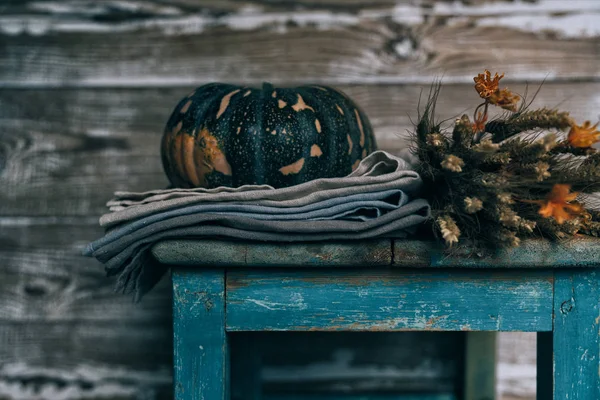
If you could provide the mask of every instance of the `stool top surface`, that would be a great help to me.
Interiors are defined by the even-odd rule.
[[[414,240],[397,240],[385,239],[362,241],[299,243],[272,243],[214,240],[167,240],[155,244],[151,252],[158,261],[165,264],[204,267],[371,267],[391,266],[410,268],[432,267],[437,268],[451,267],[458,268],[539,268],[600,267],[600,239],[585,237],[562,242],[552,242],[540,239],[525,240],[516,248],[480,251],[468,246],[458,247],[449,251],[439,244],[433,242]]]

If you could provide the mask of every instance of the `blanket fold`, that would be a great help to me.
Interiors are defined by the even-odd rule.
[[[234,240],[288,242],[300,242],[334,240],[356,240],[380,237],[401,237],[429,218],[430,209],[426,201],[418,198],[421,180],[418,174],[402,159],[378,150],[362,160],[356,170],[346,177],[319,179],[279,190],[265,185],[248,185],[237,188],[155,190],[143,193],[117,192],[114,199],[107,204],[111,212],[101,217],[100,222],[108,231],[104,237],[88,245],[83,254],[94,257],[104,264],[108,275],[118,275],[116,289],[125,293],[134,293],[136,301],[156,284],[166,270],[152,259],[149,250],[155,242],[170,239],[216,237]]]

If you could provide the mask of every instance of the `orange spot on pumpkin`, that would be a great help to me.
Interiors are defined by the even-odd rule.
[[[219,110],[218,111],[216,118],[218,119],[226,110],[229,104],[231,99],[236,93],[240,92],[240,88],[224,96],[221,101]]]
[[[360,132],[360,139],[359,143],[361,147],[364,147],[365,139],[365,134],[363,128],[362,122],[359,114],[357,110],[356,109],[354,110],[356,117],[357,121]]]
[[[315,125],[318,133],[321,133],[322,131],[321,125],[319,120],[317,118],[315,121]]]
[[[184,174],[192,184],[194,186],[200,185],[200,181],[197,173],[194,160],[194,155],[195,139],[192,135],[184,134],[180,136],[182,139],[182,151],[181,155],[182,163]]]
[[[286,102],[280,99],[278,101],[278,105],[280,109],[284,108],[287,104]]]
[[[184,114],[188,111],[190,106],[191,106],[192,102],[192,100],[188,100],[185,104],[181,109],[180,111],[183,115]]]
[[[344,111],[343,110],[340,106],[336,104],[336,107],[338,111],[339,111],[341,115],[344,115]]]
[[[310,110],[314,112],[315,110],[304,102],[304,100],[300,94],[297,94],[297,103],[291,107],[297,112],[304,110]]]
[[[278,170],[284,175],[296,174],[300,172],[300,171],[303,167],[306,159],[302,158],[289,165],[283,167]]]
[[[214,171],[222,173],[229,176],[232,174],[231,167],[227,160],[225,155],[220,148],[217,140],[205,127],[199,134],[196,140],[197,144],[194,154],[196,172],[200,185],[206,185],[206,176]]]
[[[248,91],[244,93],[243,97],[245,97],[251,94],[251,90],[248,90]]]
[[[184,136],[183,134],[175,137],[173,143],[173,149],[172,153],[174,156],[175,168],[177,173],[181,178],[185,178],[185,168],[183,160],[183,150],[182,152]],[[188,179],[183,179],[186,180]]]
[[[362,156],[362,158],[365,158],[367,155],[367,150],[365,149],[363,149]]]
[[[353,143],[352,139],[348,133],[347,138],[347,139],[349,146],[348,154],[350,155],[352,152],[353,147]]]
[[[239,134],[241,130],[241,126],[238,126],[236,133],[237,134]]]
[[[275,98],[277,97],[277,95],[276,91],[273,91],[272,93],[272,97]]]
[[[319,157],[323,154],[321,148],[316,144],[315,144],[311,146],[311,150],[310,153],[311,157]]]
[[[356,169],[359,165],[360,164],[360,160],[356,160],[352,166],[352,171],[356,170]]]
[[[182,126],[182,121],[180,121],[173,129],[173,135],[176,135],[181,130]]]

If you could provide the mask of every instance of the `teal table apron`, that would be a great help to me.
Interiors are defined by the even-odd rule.
[[[495,254],[473,254],[469,249],[447,256],[440,247],[427,242],[382,240],[363,242],[292,244],[275,244],[201,240],[174,240],[158,243],[151,251],[161,263],[172,265],[174,342],[174,376],[175,398],[179,400],[229,400],[229,372],[228,333],[247,331],[486,331],[538,331],[537,399],[600,400],[600,289],[599,285],[600,239],[578,239],[559,244],[538,240],[525,241],[519,248],[499,251]],[[469,393],[467,387],[466,398],[478,400],[477,394]],[[248,393],[248,399],[259,399],[260,393]]]

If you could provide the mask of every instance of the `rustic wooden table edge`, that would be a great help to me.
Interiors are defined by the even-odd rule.
[[[172,266],[175,363],[175,399],[194,400],[204,398],[229,400],[229,333],[249,331],[344,331],[463,330],[469,332],[468,353],[482,355],[482,349],[493,346],[493,331],[538,331],[538,399],[600,400],[600,239],[579,238],[570,241],[557,243],[540,240],[525,240],[519,248],[500,250],[494,254],[475,254],[468,248],[458,249],[451,255],[446,254],[441,246],[424,241],[383,239],[371,241],[280,244],[239,242],[212,240],[171,240],[156,244],[151,251],[158,261]],[[492,386],[481,371],[493,371],[491,363],[477,362],[465,384],[471,393],[480,394]],[[465,395],[467,400],[481,398]]]
[[[151,251],[155,258],[163,264],[178,265],[222,267],[362,267],[393,266],[418,268],[429,267],[444,268],[448,267],[471,268],[562,268],[579,267],[588,268],[600,265],[600,239],[583,237],[561,242],[553,242],[541,239],[531,239],[523,241],[520,247],[490,251],[477,251],[467,246],[459,247],[449,251],[439,244],[427,241],[382,239],[363,241],[300,243],[276,243],[189,239],[163,241],[154,245]]]

